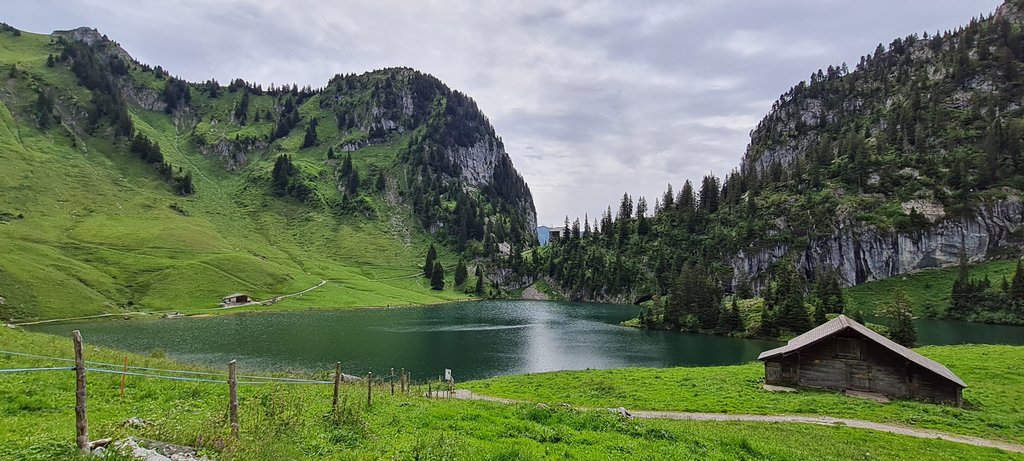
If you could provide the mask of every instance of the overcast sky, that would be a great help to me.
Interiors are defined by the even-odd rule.
[[[738,164],[748,140],[748,134],[779,95],[817,69],[847,61],[851,66],[879,44],[910,33],[952,29],[996,8],[998,0],[715,0],[594,1],[354,0],[178,0],[39,0],[6,4],[3,20],[18,28],[41,33],[84,26],[95,27],[119,43],[139,61],[161,66],[191,82],[215,78],[224,84],[236,76],[251,81],[323,86],[332,75],[405,65],[435,75],[452,87],[471,95],[494,124],[516,166],[532,188],[540,224],[560,224],[565,215],[596,217],[609,205],[617,206],[623,192],[647,197],[652,206],[669,182],[677,190],[686,178],[696,182],[710,171],[721,177]]]

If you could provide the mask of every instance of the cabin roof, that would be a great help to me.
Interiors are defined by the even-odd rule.
[[[791,353],[848,329],[854,330],[872,341],[913,362],[963,387],[968,387],[957,375],[941,364],[917,353],[891,340],[844,315],[840,315],[835,318],[790,340],[787,345],[763,352],[759,355],[758,360],[763,360]]]
[[[242,296],[248,296],[247,294],[243,293],[234,293],[236,294],[231,294],[224,297],[226,298],[230,298]]]

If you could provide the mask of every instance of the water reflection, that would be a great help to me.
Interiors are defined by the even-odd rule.
[[[525,301],[486,301],[419,308],[265,313],[198,318],[82,322],[73,324],[35,326],[31,329],[65,336],[73,329],[80,329],[88,342],[144,353],[158,348],[177,359],[223,365],[235,358],[243,369],[277,369],[328,370],[339,360],[347,373],[386,373],[390,367],[405,368],[418,378],[440,375],[446,367],[454,370],[459,381],[498,375],[587,368],[695,366],[735,364],[754,360],[761,351],[777,346],[777,342],[626,328],[616,324],[637,314],[634,306]],[[922,320],[918,325],[921,344],[949,344],[967,342],[1024,344],[1024,328]]]

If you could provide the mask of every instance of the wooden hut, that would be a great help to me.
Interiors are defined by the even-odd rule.
[[[223,298],[223,304],[225,305],[242,304],[251,302],[252,298],[248,295],[243,293],[236,293],[230,295]]]
[[[843,315],[839,316],[789,341],[787,345],[761,353],[758,359],[765,363],[765,383],[771,385],[872,392],[894,397],[962,405],[962,389],[967,387],[963,381],[943,365],[902,346]]]

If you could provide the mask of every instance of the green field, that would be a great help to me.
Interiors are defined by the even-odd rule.
[[[227,293],[246,292],[259,299],[301,291],[327,279],[332,282],[315,292],[279,303],[280,307],[343,307],[424,304],[468,297],[457,291],[432,292],[426,280],[417,276],[429,241],[406,205],[389,203],[378,194],[361,195],[372,214],[347,214],[337,211],[338,194],[327,180],[317,182],[318,203],[303,203],[270,193],[269,176],[278,153],[290,153],[301,170],[310,177],[329,178],[334,168],[326,159],[326,151],[337,131],[329,121],[319,124],[323,145],[301,150],[302,126],[270,148],[252,153],[241,171],[229,171],[221,157],[200,154],[195,139],[210,143],[229,138],[262,135],[273,123],[242,125],[225,122],[241,93],[226,93],[214,100],[195,90],[193,103],[202,120],[193,129],[161,111],[149,111],[133,105],[130,110],[135,129],[159,144],[167,162],[192,174],[197,192],[189,197],[177,196],[152,167],[128,152],[124,141],[115,141],[102,129],[93,135],[83,133],[79,111],[91,97],[66,66],[46,67],[46,55],[58,52],[48,36],[25,33],[18,37],[0,33],[0,162],[0,310],[0,321],[74,317],[103,313],[172,310],[192,313],[216,306]],[[354,165],[366,174],[392,167],[406,139],[399,137],[352,153]],[[63,123],[43,131],[36,127],[32,107],[38,89],[53,92]],[[140,87],[163,88],[151,74],[134,69],[131,75]],[[275,102],[271,96],[256,96],[250,107],[269,111]],[[300,108],[304,115],[318,116],[315,97]],[[442,248],[440,260],[453,269],[456,257]]]
[[[341,412],[330,412],[331,387],[311,385],[240,386],[240,440],[229,439],[226,384],[181,382],[128,377],[124,400],[119,399],[119,376],[93,373],[88,375],[90,438],[133,436],[193,446],[202,440],[204,454],[215,459],[455,459],[524,460],[557,459],[836,459],[1022,459],[1017,455],[942,441],[918,439],[843,427],[753,423],[628,420],[603,410],[590,411],[478,402],[431,400],[415,396],[391,397],[386,387],[376,387],[374,407],[367,409],[364,385],[343,385]],[[6,375],[0,382],[0,458],[26,460],[75,459],[74,434],[74,377],[70,370]],[[71,357],[71,339],[2,328],[0,332],[0,349],[57,357]],[[54,366],[62,363],[0,354],[0,368]],[[200,370],[164,359],[127,354],[133,366]],[[692,369],[670,370],[625,370],[637,390],[651,384],[652,372],[691,373]],[[87,360],[119,364],[125,353],[87,346]],[[136,416],[153,424],[144,428],[127,428],[121,422]],[[710,368],[707,372],[733,375],[743,367]],[[543,377],[567,377],[563,382],[576,382],[576,373],[555,373]],[[716,403],[709,400],[706,410],[717,411]],[[492,382],[472,383],[476,389]]]
[[[818,414],[900,424],[957,433],[1024,442],[1024,403],[1021,398],[1024,387],[1024,346],[968,346],[920,347],[917,351],[946,365],[970,386],[964,391],[965,408],[904,401],[881,404],[850,398],[840,393],[805,391],[792,394],[767,392],[762,389],[764,369],[760,363],[733,366],[692,368],[591,370],[502,377],[464,384],[468,388],[482,394],[534,402],[561,403],[590,407],[620,407],[651,410],[763,414]]]
[[[891,301],[892,292],[896,289],[902,289],[908,296],[916,315],[923,315],[929,312],[936,314],[944,313],[950,304],[952,287],[958,273],[958,267],[922,270],[918,272],[866,283],[846,289],[847,305],[863,309],[865,314],[877,313],[883,306]],[[970,266],[970,276],[977,279],[988,277],[994,287],[999,287],[1003,277],[1012,280],[1017,260],[995,260]]]

